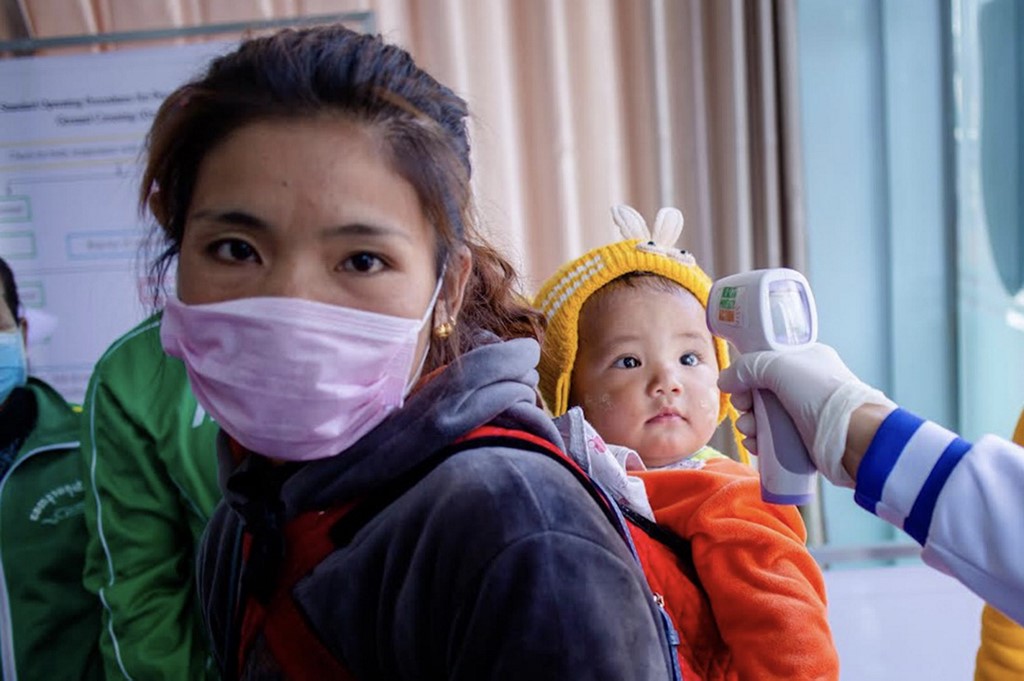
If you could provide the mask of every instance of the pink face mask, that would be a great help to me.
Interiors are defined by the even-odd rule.
[[[167,353],[184,361],[196,399],[230,436],[252,451],[274,459],[298,461],[325,458],[342,452],[381,422],[392,411],[401,407],[408,391],[419,332],[430,317],[440,289],[440,279],[422,319],[408,319],[294,298],[246,298],[201,305],[188,305],[169,297],[161,325],[161,342]]]

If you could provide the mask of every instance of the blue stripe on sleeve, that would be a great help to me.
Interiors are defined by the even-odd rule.
[[[887,479],[906,444],[922,424],[924,420],[903,409],[895,409],[882,423],[867,449],[857,472],[856,481],[855,502],[874,515]]]
[[[912,537],[921,544],[925,543],[938,496],[952,471],[962,458],[971,448],[971,444],[959,438],[955,438],[946,448],[928,476],[918,495],[904,524],[904,530]]]

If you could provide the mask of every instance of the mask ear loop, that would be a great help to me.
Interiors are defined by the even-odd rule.
[[[443,284],[446,271],[446,264],[445,262],[440,273],[430,301],[417,329],[417,334],[421,331],[426,323],[432,316]],[[430,344],[428,340],[416,370],[407,384],[403,392],[403,399],[407,396],[413,386],[420,377],[428,354],[430,349]]]

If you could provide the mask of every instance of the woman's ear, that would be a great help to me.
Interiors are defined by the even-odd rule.
[[[454,249],[449,257],[445,273],[445,280],[442,286],[442,293],[438,301],[434,316],[435,324],[455,324],[464,299],[464,294],[472,269],[472,257],[468,248],[461,244]]]

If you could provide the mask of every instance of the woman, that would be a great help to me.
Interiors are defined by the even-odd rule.
[[[97,643],[99,632],[99,602],[81,586],[85,544],[82,510],[84,499],[78,434],[80,415],[53,388],[28,374],[25,347],[28,329],[11,268],[0,258],[0,557],[0,659],[0,679],[102,679]]]
[[[184,361],[196,398],[222,428],[219,456],[224,499],[209,524],[198,563],[201,598],[217,658],[227,678],[315,677],[334,664],[356,678],[537,679],[666,679],[672,664],[657,605],[627,547],[594,500],[564,465],[513,446],[479,446],[428,466],[435,454],[486,423],[562,445],[556,430],[536,402],[537,317],[517,293],[511,267],[474,234],[465,103],[395,47],[340,27],[321,27],[255,39],[213,62],[205,74],[171,94],[153,122],[141,198],[152,210],[167,241],[167,257],[177,257],[177,293],[164,308],[163,347]],[[355,509],[331,526],[329,550],[300,570],[310,543],[294,527],[329,516],[348,503]],[[274,626],[280,606],[296,627]],[[311,671],[315,656],[326,666]]]

